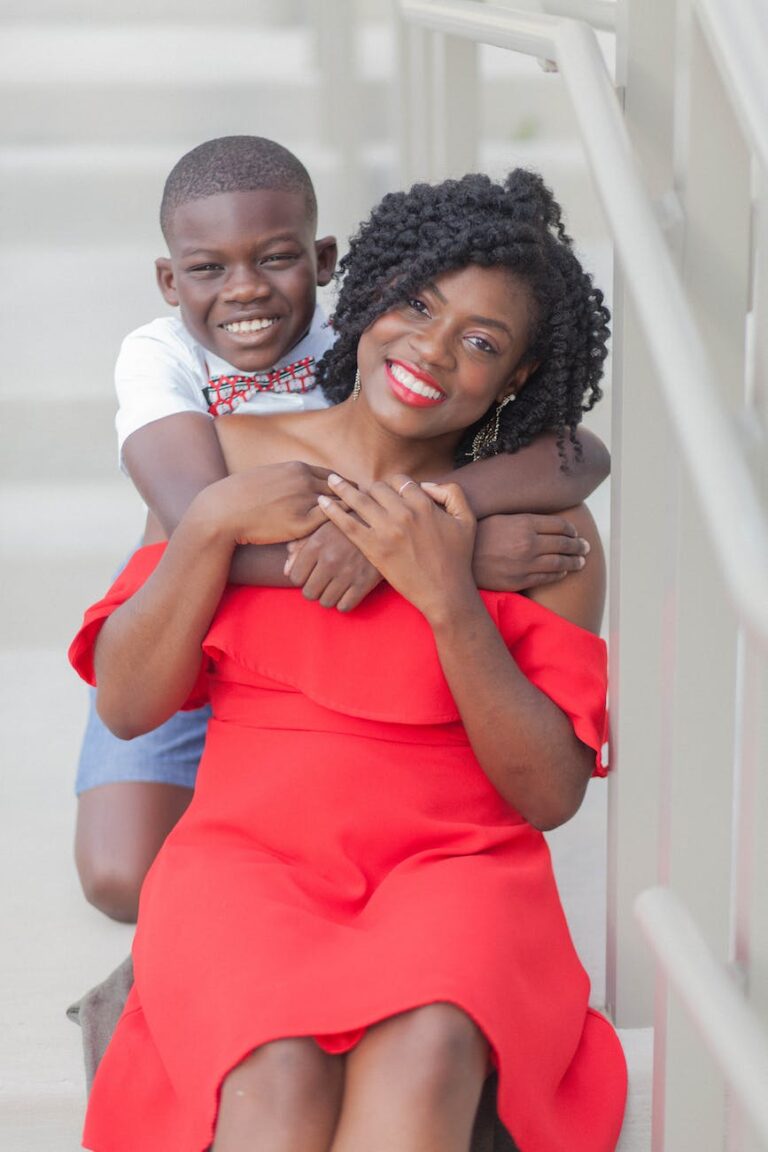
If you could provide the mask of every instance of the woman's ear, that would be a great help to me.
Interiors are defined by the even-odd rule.
[[[172,306],[179,306],[179,299],[175,284],[175,279],[171,260],[168,258],[162,257],[155,260],[156,278],[159,289],[166,303]]]
[[[528,379],[538,368],[540,364],[540,360],[526,360],[518,365],[507,382],[504,387],[497,396],[497,403],[502,403],[512,392],[516,396],[524,387]]]

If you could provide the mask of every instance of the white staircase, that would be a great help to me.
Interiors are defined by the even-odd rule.
[[[67,1004],[108,972],[127,952],[132,931],[103,918],[83,902],[71,860],[74,767],[85,713],[84,692],[63,655],[84,607],[103,590],[114,568],[139,537],[143,508],[116,468],[112,368],[121,336],[164,310],[155,286],[153,259],[164,251],[157,218],[163,179],[180,154],[207,137],[243,132],[275,137],[302,157],[317,184],[321,230],[345,237],[381,193],[402,183],[397,117],[420,114],[404,107],[391,5],[386,0],[312,3],[298,0],[132,0],[5,0],[0,19],[0,228],[5,274],[0,282],[0,336],[4,369],[0,381],[0,535],[2,554],[2,790],[5,825],[0,847],[3,876],[0,910],[5,928],[0,989],[0,1144],[5,1152],[75,1152],[84,1096],[78,1032],[63,1016]],[[518,163],[540,168],[570,209],[572,228],[602,283],[610,279],[610,252],[564,92],[531,61],[485,48],[480,54],[479,144],[476,163],[499,174]],[[593,976],[596,1004],[604,999],[604,786],[596,783],[578,820],[553,838],[580,949]],[[354,180],[342,162],[350,145],[349,127],[328,114],[341,100],[329,37],[353,44],[343,81],[355,84]],[[647,1099],[640,1090],[627,1130],[647,1131]],[[608,438],[607,404],[595,414],[597,429]],[[596,504],[600,520],[607,522],[607,490]],[[647,1036],[640,1048],[648,1066]]]

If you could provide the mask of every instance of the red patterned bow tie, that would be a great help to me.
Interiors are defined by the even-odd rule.
[[[215,417],[231,413],[256,394],[265,392],[277,394],[292,393],[306,393],[316,387],[315,359],[311,355],[281,368],[261,373],[245,375],[225,375],[212,377],[203,391],[208,405],[208,412]]]

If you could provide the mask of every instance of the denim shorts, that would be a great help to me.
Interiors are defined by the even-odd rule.
[[[154,731],[127,741],[115,737],[99,718],[95,706],[95,689],[89,689],[89,712],[77,770],[76,794],[103,784],[134,781],[163,783],[193,788],[199,761],[202,753],[210,710],[208,706],[196,710],[178,713]]]
[[[96,690],[89,687],[89,711],[77,769],[75,789],[77,795],[99,785],[122,782],[155,782],[194,788],[198,764],[202,754],[207,726],[211,713],[209,706],[177,714],[155,730],[129,741],[122,740],[113,735],[99,717],[95,706]],[[115,578],[124,566],[120,565]]]

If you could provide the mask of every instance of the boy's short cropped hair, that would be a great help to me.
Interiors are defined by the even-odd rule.
[[[182,204],[222,193],[259,190],[275,190],[299,193],[305,197],[307,213],[315,222],[317,217],[317,202],[311,179],[306,169],[293,153],[276,142],[257,136],[236,135],[212,139],[201,144],[182,156],[171,171],[165,183],[160,212],[160,222],[164,237],[168,240],[174,213]]]

